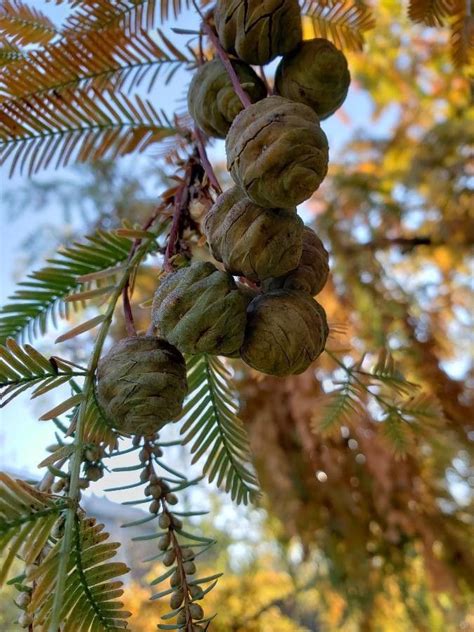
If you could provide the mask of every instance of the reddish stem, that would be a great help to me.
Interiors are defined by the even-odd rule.
[[[211,163],[208,158],[205,146],[205,139],[203,133],[200,128],[196,126],[195,128],[195,132],[200,159],[202,165],[206,173],[210,183],[219,194],[223,192],[218,180]]]
[[[181,216],[184,204],[187,200],[187,182],[185,181],[180,186],[175,196],[174,210],[172,224],[166,247],[164,261],[164,269],[168,272],[173,272],[173,267],[170,261],[176,251],[176,247],[179,237],[179,233],[181,221]]]
[[[219,57],[228,73],[235,91],[239,97],[245,109],[251,105],[251,101],[247,93],[243,90],[238,77],[226,52],[222,46],[216,34],[211,27],[205,20],[202,24],[204,31],[208,36],[214,46]]]

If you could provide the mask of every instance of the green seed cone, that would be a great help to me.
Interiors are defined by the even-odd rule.
[[[283,58],[278,67],[275,78],[276,92],[285,98],[308,105],[314,110],[321,119],[325,119],[336,111],[343,103],[347,95],[350,83],[350,75],[345,55],[326,39],[318,38],[301,43],[297,49]]]
[[[152,434],[158,431],[164,423],[176,418],[180,413],[187,390],[186,369],[184,359],[180,352],[166,341],[151,336],[126,338],[118,343],[100,361],[98,367],[98,377],[97,394],[99,402],[106,416],[114,428],[121,432],[133,434]]]
[[[265,290],[280,289],[300,290],[314,296],[322,290],[326,283],[329,275],[328,254],[322,242],[313,230],[309,227],[305,227],[303,237],[303,247],[302,256],[300,261],[298,267],[286,275],[267,280],[264,285]]]
[[[267,374],[281,377],[304,372],[323,351],[329,331],[324,310],[316,301],[304,293],[292,290],[274,290],[253,300],[248,309],[248,319],[244,343],[241,349],[241,357],[251,367]]]
[[[232,355],[239,349],[243,340],[246,318],[246,308],[250,299],[239,291],[231,275],[216,269],[211,263],[197,262],[169,275],[161,284],[157,290],[153,301],[152,316],[153,322],[163,336],[183,352],[192,354],[205,353],[220,355]]]
[[[236,186],[219,196],[219,197],[205,218],[204,229],[213,256],[224,264],[227,271],[234,275],[243,276],[254,281],[261,281],[270,277],[283,275],[296,268],[301,258],[303,243],[303,223],[296,213],[296,209],[266,209],[255,204]]]
[[[298,45],[302,38],[301,13],[298,0],[218,0],[215,13],[215,22],[220,41],[224,48],[249,64],[258,65],[266,64],[276,57],[290,52]]]
[[[188,93],[188,109],[195,122],[207,135],[219,138],[225,138],[232,122],[243,108],[242,104],[233,87],[227,71],[220,60],[216,59],[204,64],[198,69],[191,82]],[[266,97],[267,91],[264,83],[250,66],[240,61],[231,61],[241,84],[249,96],[251,101],[255,102]]]
[[[271,208],[292,208],[310,197],[325,178],[328,166],[328,144],[327,139],[319,124],[319,119],[313,110],[304,104],[296,103],[279,96],[272,96],[252,105],[240,113],[233,122],[226,140],[227,166],[235,183],[242,188],[250,199],[260,206]]]

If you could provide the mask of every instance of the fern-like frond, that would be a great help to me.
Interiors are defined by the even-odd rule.
[[[106,419],[98,403],[95,391],[93,388],[85,404],[86,408],[84,422],[83,438],[84,443],[97,444],[106,444],[111,450],[116,449],[118,442],[118,436],[116,432],[111,426],[110,422]]]
[[[451,27],[451,56],[455,67],[459,68],[472,64],[474,57],[474,15],[466,15],[464,9],[456,15]]]
[[[49,360],[30,345],[25,345],[22,349],[13,338],[8,338],[5,346],[0,346],[0,408],[3,407],[21,393],[30,388],[36,387],[33,396],[43,394],[67,382],[76,375],[83,375],[85,373],[73,372],[72,368],[66,364]]]
[[[418,385],[408,381],[401,372],[392,355],[387,349],[381,349],[375,366],[371,369],[369,374],[360,373],[369,379],[371,383],[381,383],[397,394],[402,395],[407,395],[418,389]]]
[[[47,44],[59,33],[54,24],[47,16],[37,9],[28,5],[20,0],[3,0],[0,4],[0,37],[7,37],[12,44],[24,46],[30,44]]]
[[[1,80],[0,91],[6,97],[16,99],[60,92],[74,88],[93,88],[98,91],[108,90],[128,92],[139,86],[151,90],[157,79],[163,77],[165,82],[169,82],[174,74],[181,66],[189,64],[192,60],[177,48],[163,35],[153,38],[145,32],[139,32],[133,37],[128,37],[118,28],[104,32],[88,32],[74,38],[65,38],[58,42],[34,51],[30,52],[27,59],[10,65]]]
[[[35,488],[20,480],[15,480],[4,473],[0,473],[0,550],[5,556],[0,573],[0,586],[7,577],[13,562],[17,556],[22,558],[26,564],[33,564],[48,540],[51,530],[59,515],[66,505],[65,500],[58,500],[48,494],[40,492]]]
[[[330,433],[339,428],[341,424],[348,424],[359,417],[363,416],[363,406],[360,399],[360,394],[356,384],[352,383],[351,379],[347,379],[340,387],[328,393],[326,393],[315,402],[315,409],[311,421],[313,431],[317,433]]]
[[[19,284],[19,288],[11,298],[12,303],[0,309],[0,342],[4,343],[7,338],[12,337],[22,341],[26,339],[32,340],[36,337],[45,333],[50,319],[56,327],[59,318],[67,318],[71,309],[70,304],[63,299],[73,292],[91,288],[90,282],[86,280],[82,281],[78,277],[104,272],[99,279],[92,281],[100,287],[108,275],[107,285],[119,270],[118,266],[127,260],[132,243],[130,239],[118,236],[113,233],[101,230],[89,237],[83,242],[77,242],[59,252],[56,258],[49,260],[47,266],[31,274],[25,282]]]
[[[445,22],[447,17],[452,14],[454,4],[453,0],[410,0],[408,10],[408,15],[412,21],[426,24],[428,26],[442,26]]]
[[[95,161],[106,158],[111,159],[134,152],[142,152],[151,145],[176,132],[169,121],[162,116],[148,100],[141,99],[138,95],[133,99],[119,93],[82,90],[70,91],[66,90],[62,93],[37,96],[26,100],[9,100],[3,102],[0,114],[0,163],[11,162],[10,175],[17,171],[27,170],[30,175],[49,166],[59,167],[74,162]]]
[[[123,594],[122,583],[118,578],[128,572],[128,567],[124,563],[111,561],[115,556],[120,544],[108,541],[109,535],[103,531],[105,526],[79,512],[75,517],[74,528],[73,549],[68,554],[68,571],[64,589],[64,600],[61,612],[62,632],[76,632],[80,630],[100,630],[106,632],[114,632],[124,629],[130,613],[122,610],[123,605],[118,599]],[[62,540],[59,539],[39,566],[27,576],[34,586],[28,611],[33,618],[35,629],[48,630],[54,596],[57,570],[62,552]]]
[[[11,64],[20,60],[24,59],[26,55],[23,52],[20,47],[17,46],[8,41],[8,39],[4,38],[0,38],[0,66],[5,72],[5,67]]]
[[[66,19],[64,33],[75,33],[94,30],[102,31],[119,26],[127,33],[131,34],[155,28],[158,0],[89,0],[77,4],[79,8]]]
[[[186,420],[181,429],[184,444],[190,444],[194,463],[201,458],[205,459],[203,470],[210,482],[215,480],[217,485],[224,488],[237,503],[247,504],[258,496],[258,482],[255,475],[248,469],[251,458],[247,435],[242,423],[237,416],[238,409],[235,396],[230,387],[231,376],[221,361],[216,357],[204,355],[197,355],[188,358],[189,397],[182,416]]]
[[[370,7],[358,0],[330,0],[326,2],[320,2],[316,0],[304,0],[302,6],[302,15],[309,19],[313,29],[315,37],[322,37],[332,41],[340,49],[361,50],[364,42],[364,33],[375,26],[375,21]]]

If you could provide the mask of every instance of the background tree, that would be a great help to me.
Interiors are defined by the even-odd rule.
[[[263,559],[256,576],[251,568],[229,576],[207,598],[208,608],[224,611],[209,629],[316,629],[317,622],[328,629],[460,629],[467,626],[474,565],[472,539],[472,402],[467,389],[473,379],[465,360],[470,328],[471,229],[468,151],[474,136],[469,78],[473,28],[469,2],[412,2],[408,8],[388,0],[374,5],[338,1],[302,3],[306,37],[326,36],[347,52],[354,81],[371,121],[387,120],[376,132],[350,129],[350,113],[344,109],[337,120],[351,132],[331,163],[330,175],[305,209],[306,218],[323,239],[331,255],[332,277],[321,298],[333,327],[326,354],[305,374],[282,380],[245,370],[240,362],[223,363],[202,355],[190,360],[188,368],[194,387],[189,400],[201,403],[184,423],[183,437],[211,474],[239,501],[256,500],[256,482],[245,441],[243,451],[228,438],[244,432],[235,414],[239,403],[264,495],[261,501],[280,526],[270,536],[282,546],[278,559]],[[95,168],[60,186],[56,180],[17,192],[13,198],[47,203],[60,194],[75,214],[83,206],[82,227],[92,236],[67,235],[68,245],[43,268],[29,276],[3,311],[0,327],[2,384],[6,403],[31,386],[35,395],[66,392],[43,417],[56,424],[56,446],[42,464],[47,473],[37,487],[2,477],[2,544],[8,552],[3,575],[11,578],[27,608],[20,623],[31,626],[29,610],[37,609],[46,629],[90,624],[91,629],[118,629],[133,606],[133,591],[120,609],[118,580],[127,567],[108,561],[117,546],[103,543],[101,528],[79,509],[80,490],[120,451],[136,450],[136,480],[154,449],[159,472],[178,491],[193,485],[177,471],[172,438],[157,439],[156,445],[123,445],[104,420],[95,401],[93,377],[105,337],[123,338],[127,324],[115,305],[131,301],[137,330],[147,330],[149,302],[173,233],[175,262],[208,257],[199,224],[215,193],[202,138],[184,111],[162,111],[164,86],[216,53],[212,43],[196,28],[160,31],[187,3],[90,0],[70,3],[62,25],[24,2],[1,3],[1,146],[5,164],[12,174],[30,175],[77,162],[93,162]],[[29,345],[65,316],[75,320],[60,336],[61,351],[40,353]],[[142,153],[153,156],[145,184],[120,170],[118,157]],[[206,549],[215,539],[211,528],[185,511],[183,517],[207,535],[182,533],[182,541]],[[210,588],[226,565],[205,553],[201,570]],[[88,337],[92,360],[86,368],[81,361],[76,336]],[[176,201],[183,186],[190,194],[186,213],[176,216]],[[298,564],[282,567],[296,541],[302,546]],[[147,608],[155,627],[165,610],[154,601]],[[27,567],[8,576],[8,568],[18,552]],[[210,432],[216,432],[215,451],[204,452]],[[227,182],[216,152],[215,169],[222,184]],[[256,604],[246,604],[246,593],[260,591]],[[309,605],[309,622],[299,616],[305,598]],[[69,589],[77,592],[75,605],[63,600]],[[168,579],[166,566],[157,568],[155,577]],[[153,592],[169,599],[165,583]],[[397,612],[389,622],[381,612]],[[242,593],[236,606],[229,596]],[[216,454],[223,456],[216,470]]]

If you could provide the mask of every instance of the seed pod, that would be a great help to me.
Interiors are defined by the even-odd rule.
[[[22,628],[26,628],[30,626],[33,622],[33,617],[29,614],[27,612],[23,612],[18,619],[18,623]]]
[[[204,613],[203,608],[198,604],[195,603],[191,604],[189,609],[192,617],[195,620],[200,620],[204,617]]]
[[[186,369],[184,359],[179,351],[167,342],[151,336],[145,337],[133,337],[122,340],[100,361],[98,369],[98,397],[103,410],[113,426],[120,432],[135,434],[155,432],[162,427],[164,423],[177,417],[181,411],[184,398],[187,390]]]
[[[221,194],[205,218],[204,229],[213,256],[219,261],[223,262],[227,271],[234,275],[243,276],[251,280],[260,281],[273,276],[280,276],[294,269],[300,260],[302,252],[303,223],[296,213],[296,209],[267,209],[255,204],[236,186]]]
[[[326,284],[329,272],[328,258],[328,253],[320,239],[312,229],[305,227],[303,238],[303,253],[298,267],[286,275],[281,277],[267,280],[264,285],[265,290],[276,289],[280,289],[298,290],[306,292],[313,296],[319,293]]]
[[[310,197],[325,178],[328,166],[328,141],[320,126],[318,117],[312,109],[303,104],[293,102],[280,96],[272,96],[252,105],[240,113],[233,122],[226,140],[227,166],[235,183],[243,189],[249,198],[257,204],[270,208],[292,208]]]
[[[295,48],[302,38],[301,11],[297,0],[218,0],[215,13],[215,23],[221,44],[229,52],[235,54],[241,59],[252,65],[264,65],[279,55],[286,54]]]
[[[187,616],[185,610],[180,610],[180,611],[177,616],[177,620],[176,621],[178,625],[181,625],[186,623]]]
[[[190,84],[188,95],[188,108],[192,118],[207,135],[224,139],[236,115],[244,108],[233,87],[227,70],[219,59],[214,59],[199,67]],[[240,61],[232,61],[232,65],[238,77],[241,84],[253,103],[267,97],[267,91],[264,83],[250,66]]]
[[[170,606],[172,609],[176,609],[180,607],[183,601],[184,597],[184,592],[181,588],[172,594],[170,601]]]
[[[176,554],[174,550],[169,550],[165,555],[163,559],[163,565],[167,567],[168,567],[172,566],[175,562],[176,558]]]
[[[183,523],[181,519],[173,515],[172,514],[171,519],[172,523],[174,528],[179,530],[182,529],[183,525]]]
[[[328,333],[328,328],[324,309],[313,299],[305,293],[292,290],[275,290],[257,297],[250,305],[248,311],[248,319],[245,340],[241,350],[242,357],[247,364],[263,373],[280,376],[303,373],[323,351]]]
[[[192,354],[203,353],[226,355],[234,353],[241,345],[243,339],[248,301],[247,297],[240,293],[231,275],[217,270],[211,263],[198,262],[171,274],[161,283],[154,297],[152,313],[153,322],[163,336],[183,352]]]
[[[347,95],[350,83],[350,75],[346,59],[343,53],[327,40],[322,38],[318,38],[302,42],[297,49],[282,59],[277,69],[275,79],[276,92],[280,95],[291,100],[305,104],[311,107],[321,119],[325,119],[337,110],[343,103]]]

